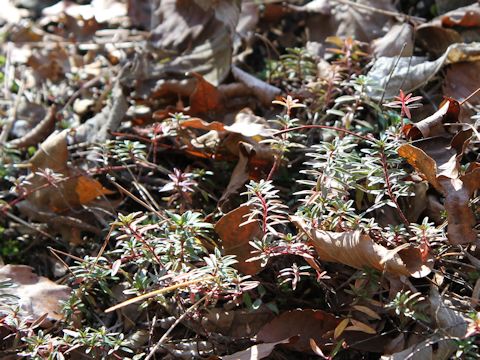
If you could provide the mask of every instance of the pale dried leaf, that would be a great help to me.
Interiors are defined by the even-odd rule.
[[[236,80],[244,84],[251,89],[252,92],[263,104],[270,105],[276,96],[280,95],[281,91],[280,89],[265,82],[249,74],[236,66],[232,66],[232,73]]]
[[[397,95],[401,87],[405,93],[411,92],[429,82],[444,65],[453,64],[459,62],[472,62],[480,60],[480,43],[472,43],[468,44],[462,43],[450,45],[443,55],[434,61],[428,61],[427,58],[415,56],[410,58],[384,57],[378,58],[369,72],[368,77],[377,82],[380,88],[385,88],[385,99],[390,99]],[[383,90],[371,89],[368,96],[379,100],[382,96]],[[398,59],[398,64],[394,67]]]
[[[369,236],[358,231],[349,231],[341,233],[312,229],[308,229],[302,221],[295,217],[292,220],[309,238],[314,246],[321,261],[327,261],[341,263],[360,269],[367,267],[371,267],[380,271],[385,271],[395,275],[402,275],[420,277],[426,276],[430,272],[434,262],[429,258],[425,263],[421,260],[420,252],[403,249],[399,251],[395,249],[390,250],[374,242]]]
[[[395,24],[391,28],[383,37],[376,39],[372,42],[372,50],[376,57],[393,57],[398,56],[407,57],[412,56],[414,44],[413,43],[413,26],[407,23]]]
[[[289,343],[290,339],[286,339],[278,341],[271,343],[266,343],[255,345],[245,350],[235,353],[231,355],[222,356],[221,359],[224,360],[257,360],[262,359],[269,356],[276,346],[280,344],[285,344]]]
[[[33,322],[48,313],[42,325],[48,325],[48,321],[59,320],[63,319],[62,310],[62,301],[66,301],[70,297],[71,289],[67,286],[63,285],[59,285],[47,278],[39,276],[34,273],[32,268],[24,265],[5,265],[0,267],[0,281],[10,279],[14,286],[6,288],[0,290],[0,295],[9,294],[18,297],[18,303],[22,311],[19,314],[21,318],[28,319]]]
[[[365,306],[359,305],[354,305],[353,307],[354,309],[363,313],[371,317],[372,318],[379,320],[381,320],[381,316],[371,309]]]

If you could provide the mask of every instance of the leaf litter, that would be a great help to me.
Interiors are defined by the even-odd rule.
[[[5,344],[0,355],[73,357],[82,356],[129,358],[139,357],[252,359],[271,358],[320,358],[444,359],[469,356],[479,348],[478,218],[480,178],[478,151],[478,116],[477,69],[480,58],[478,29],[480,14],[478,3],[458,2],[420,1],[419,6],[389,1],[331,1],[249,2],[218,0],[23,2],[7,0],[0,21],[5,38],[0,43],[1,190],[0,255],[0,335]]]

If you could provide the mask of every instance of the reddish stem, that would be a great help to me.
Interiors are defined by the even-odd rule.
[[[263,235],[265,235],[267,230],[267,226],[268,208],[267,203],[265,199],[261,193],[259,192],[255,192],[256,196],[260,199],[262,206],[262,212],[263,220],[262,229]]]
[[[382,148],[381,157],[381,161],[386,184],[387,193],[391,200],[395,205],[396,210],[402,221],[407,227],[407,230],[410,225],[410,223],[406,217],[401,209],[395,196],[393,193],[392,189],[388,172],[387,164],[387,160],[384,152]]]

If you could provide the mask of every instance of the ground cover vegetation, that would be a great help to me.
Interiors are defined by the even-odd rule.
[[[314,0],[310,1],[156,0],[31,1],[7,0],[0,12],[0,358],[4,359],[315,359],[477,359],[480,339],[479,163],[480,75],[480,3],[473,1]]]

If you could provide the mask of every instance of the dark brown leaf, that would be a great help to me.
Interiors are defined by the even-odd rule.
[[[307,235],[315,248],[320,260],[345,264],[358,269],[369,267],[395,275],[399,276],[401,275],[419,277],[423,277],[429,274],[433,266],[433,262],[432,258],[427,258],[424,262],[419,249],[402,246],[398,248],[390,250],[374,242],[369,236],[358,231],[348,231],[341,233],[310,229],[306,225],[300,218],[293,218],[293,222]]]
[[[415,143],[416,146],[409,144],[402,145],[399,149],[399,155],[403,157],[438,191],[445,196],[445,208],[447,212],[449,241],[453,244],[464,244],[476,241],[475,217],[469,206],[469,201],[475,190],[480,189],[479,169],[471,166],[463,176],[460,171],[460,160],[472,134],[471,130],[459,132],[451,141],[447,138],[426,139]]]
[[[226,253],[231,255],[235,255],[238,262],[235,267],[243,273],[249,275],[254,275],[261,270],[261,266],[260,261],[247,262],[247,260],[253,256],[251,252],[254,248],[248,243],[256,239],[260,239],[263,234],[259,223],[255,222],[251,222],[241,226],[247,219],[245,216],[249,214],[250,210],[248,206],[243,206],[231,211],[223,216],[215,225],[215,229],[221,240]]]
[[[268,343],[279,341],[293,337],[298,336],[298,341],[285,345],[287,347],[297,351],[310,353],[312,351],[309,340],[313,338],[318,347],[322,348],[333,339],[333,331],[341,320],[336,318],[332,314],[319,310],[308,309],[300,310],[301,309],[284,312],[262,328],[256,336],[256,340]]]

